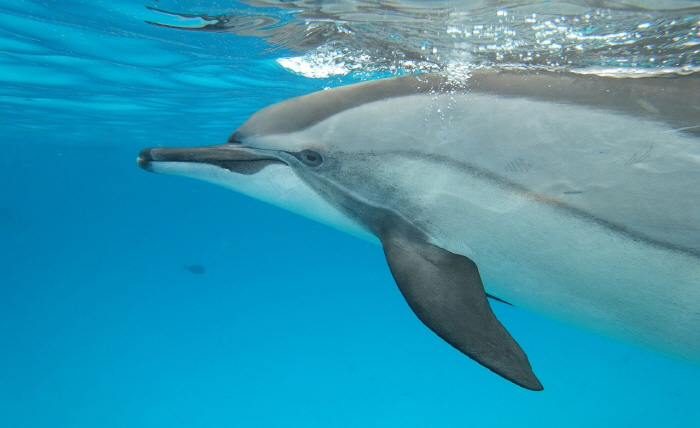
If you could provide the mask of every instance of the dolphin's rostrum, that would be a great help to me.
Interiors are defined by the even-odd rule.
[[[700,190],[699,97],[698,78],[617,79],[559,73],[511,73],[482,70],[458,87],[439,75],[405,76],[338,88],[284,101],[255,113],[232,134],[226,144],[193,148],[158,148],[142,150],[137,163],[148,171],[189,176],[217,183],[328,224],[383,246],[388,265],[404,298],[421,321],[451,345],[504,378],[531,390],[543,389],[522,349],[494,316],[483,289],[512,303],[688,362],[700,362],[700,262]]]

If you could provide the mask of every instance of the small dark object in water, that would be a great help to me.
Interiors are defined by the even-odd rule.
[[[201,265],[196,264],[194,265],[186,265],[184,268],[194,274],[204,274],[205,272],[205,268]]]

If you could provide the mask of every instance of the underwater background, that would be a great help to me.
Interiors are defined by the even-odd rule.
[[[394,283],[380,247],[242,195],[200,181],[145,173],[135,163],[138,152],[145,147],[219,144],[254,111],[278,101],[317,90],[396,74],[441,71],[460,77],[475,67],[570,69],[599,74],[695,73],[700,65],[700,8],[697,1],[567,2],[427,1],[296,1],[0,0],[0,427],[355,427],[359,426],[440,427],[543,427],[698,426],[700,419],[700,368],[655,355],[494,301],[493,310],[525,350],[546,391],[534,394],[503,380],[444,343],[413,316]]]

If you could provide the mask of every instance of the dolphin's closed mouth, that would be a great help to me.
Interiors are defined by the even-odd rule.
[[[269,165],[275,163],[287,165],[287,163],[276,157],[263,154],[239,145],[234,146],[227,144],[225,145],[209,146],[189,148],[151,148],[142,150],[137,159],[137,163],[142,169],[153,172],[153,163],[164,162],[174,162],[207,164],[217,166],[239,174],[250,175],[255,173]]]

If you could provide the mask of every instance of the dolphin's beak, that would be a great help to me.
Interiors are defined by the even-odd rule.
[[[274,156],[275,152],[259,150],[235,144],[224,144],[220,145],[186,148],[155,148],[145,149],[141,151],[137,160],[138,165],[145,170],[153,172],[158,172],[154,167],[161,163],[193,163],[214,165],[234,172],[248,175],[253,174],[271,163],[288,164],[278,157]]]

